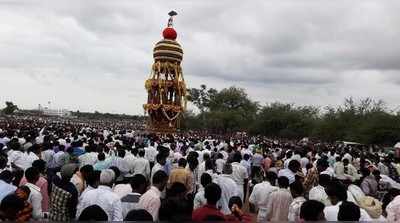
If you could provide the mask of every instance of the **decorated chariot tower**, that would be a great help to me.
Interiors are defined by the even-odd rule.
[[[186,89],[181,64],[183,57],[183,51],[179,43],[176,41],[177,33],[173,27],[173,17],[178,14],[172,10],[169,14],[170,17],[166,28],[162,31],[163,39],[156,44],[153,51],[154,62],[149,79],[145,80],[145,86],[148,96],[147,103],[143,105],[144,109],[148,114],[149,118],[147,125],[147,130],[154,132],[174,132],[179,128],[182,115],[186,107]]]

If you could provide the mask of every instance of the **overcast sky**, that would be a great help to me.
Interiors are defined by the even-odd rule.
[[[161,32],[167,22],[169,10],[173,9],[178,12],[175,22],[179,42],[184,48],[183,72],[188,87],[197,87],[202,84],[219,89],[233,85],[245,88],[250,96],[263,104],[276,101],[291,102],[301,105],[313,104],[321,106],[342,104],[344,97],[371,97],[385,100],[391,109],[400,105],[400,0],[380,0],[373,1],[363,0],[326,0],[281,0],[271,1],[195,0],[127,1],[94,0],[8,1],[2,0],[0,6],[0,108],[7,99],[24,108],[36,108],[38,104],[45,104],[50,100],[53,108],[65,108],[73,110],[143,114],[142,105],[146,99],[144,84],[153,63],[152,52],[154,44],[161,39]]]

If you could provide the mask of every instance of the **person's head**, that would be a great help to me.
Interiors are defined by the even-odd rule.
[[[326,187],[329,184],[331,180],[331,176],[327,174],[323,174],[319,175],[319,182],[318,180],[319,185],[324,186],[322,187]]]
[[[157,163],[159,163],[161,165],[165,165],[166,163],[166,158],[163,154],[159,153],[156,155],[156,159]]]
[[[83,178],[86,180],[88,175],[92,172],[94,171],[94,169],[92,165],[85,165],[80,168],[80,173],[81,173]]]
[[[233,156],[233,162],[240,162],[242,160],[242,156],[240,152],[235,152]]]
[[[363,178],[364,177],[370,176],[370,170],[367,168],[361,168],[361,172]]]
[[[217,159],[223,159],[223,154],[222,153],[218,153],[217,155]]]
[[[185,168],[187,164],[187,162],[185,158],[180,158],[178,161],[178,166],[181,167]]]
[[[317,162],[317,169],[319,173],[320,171],[320,173],[326,170],[329,166],[329,164],[327,160],[323,159],[319,159]]]
[[[105,154],[102,152],[100,152],[97,157],[99,161],[104,161],[105,159]]]
[[[118,167],[114,166],[112,166],[108,168],[113,171],[115,175],[114,179],[116,180],[117,179],[120,177],[121,173]]]
[[[206,172],[208,170],[213,170],[214,168],[214,164],[212,160],[210,159],[209,159],[205,161],[205,168]]]
[[[323,221],[325,220],[324,211],[325,205],[322,203],[318,201],[314,200],[308,200],[303,203],[300,209],[300,219],[304,220],[305,221]]]
[[[247,154],[244,154],[243,158],[246,162],[247,161],[250,159],[250,155],[246,153]]]
[[[133,210],[129,211],[127,215],[124,220],[125,221],[141,222],[139,221],[147,222],[153,222],[153,218],[151,214],[147,211],[143,209],[139,209],[137,210]]]
[[[16,220],[17,216],[18,213],[23,210],[24,206],[24,201],[16,195],[15,194],[11,194],[6,196],[2,199],[0,206],[0,213],[1,215],[5,220],[14,221]]]
[[[25,172],[25,177],[28,182],[32,184],[36,184],[36,183],[39,179],[40,178],[40,174],[38,170],[36,168],[32,167],[28,168]]]
[[[205,187],[204,196],[206,198],[207,202],[207,204],[212,205],[216,205],[216,204],[219,200],[221,197],[221,193],[222,193],[221,189],[218,184],[212,183],[210,183]]]
[[[44,160],[40,159],[37,159],[39,160],[35,160],[32,164],[32,167],[34,167],[42,174],[44,174],[46,171],[46,162]]]
[[[212,177],[207,173],[203,173],[201,176],[200,181],[202,186],[205,188],[208,184],[212,183]]]
[[[236,206],[240,209],[242,209],[243,205],[243,203],[240,197],[238,196],[234,196],[230,198],[228,204],[229,209],[231,210],[233,206],[234,205],[238,205]]]
[[[158,171],[154,173],[152,180],[153,186],[157,187],[160,191],[163,191],[167,183],[168,179],[168,175],[162,170],[158,170]]]
[[[146,191],[147,186],[147,182],[145,177],[141,174],[135,174],[130,181],[130,184],[132,188],[132,191],[137,193],[142,194]]]
[[[293,198],[299,197],[304,195],[304,189],[303,185],[300,181],[296,181],[291,184],[290,185],[290,190]]]
[[[0,173],[0,180],[2,180],[7,183],[9,184],[13,181],[14,177],[11,171],[8,170],[4,170],[4,171]]]
[[[266,180],[272,184],[270,185],[275,185],[276,181],[277,177],[278,178],[276,173],[271,171],[269,171],[266,173],[265,180]]]
[[[168,197],[176,197],[182,199],[184,199],[186,194],[187,189],[186,188],[184,184],[179,182],[176,182],[172,184],[168,191]]]
[[[335,205],[339,202],[342,201],[346,201],[347,199],[347,192],[346,188],[341,182],[337,181],[331,181],[327,186],[325,189],[326,193],[328,196],[332,204]]]
[[[203,160],[206,161],[210,159],[210,157],[209,153],[204,153],[203,156]]]
[[[338,221],[351,221],[358,222],[361,216],[360,210],[360,207],[353,203],[354,202],[343,201],[339,208],[338,216],[337,217]]]
[[[91,172],[87,175],[86,182],[87,184],[94,188],[97,188],[99,184],[100,180],[100,177],[101,171],[95,170]]]
[[[295,173],[295,172],[300,171],[301,167],[301,165],[299,161],[295,160],[291,160],[289,163],[288,168],[290,170]]]
[[[31,191],[29,187],[25,185],[21,186],[20,186],[16,189],[15,194],[21,199],[25,201],[27,201],[29,197]]]
[[[380,171],[378,170],[374,170],[372,173],[372,174],[375,178],[377,182],[379,182],[381,178],[380,173]]]
[[[278,179],[278,184],[279,188],[286,188],[284,189],[288,188],[289,184],[289,182],[288,178],[284,176],[280,176]]]
[[[349,163],[349,161],[346,157],[344,160],[343,158],[343,162],[342,160],[344,166],[347,166]]]
[[[93,205],[86,207],[81,213],[78,219],[80,221],[108,221],[108,217],[106,213],[100,206],[96,205]]]
[[[69,181],[78,169],[79,167],[75,164],[67,164],[63,166],[62,167],[60,173],[61,171],[61,177],[63,181]]]
[[[229,175],[232,174],[233,171],[232,166],[230,163],[226,163],[223,167],[222,173],[225,174]]]
[[[120,149],[116,152],[118,153],[118,157],[124,158],[126,153],[124,149]]]
[[[6,168],[7,164],[8,161],[6,157],[2,156],[0,156],[0,169],[2,169]],[[0,144],[0,146],[2,145],[4,144]]]
[[[140,149],[138,152],[139,157],[144,157],[145,155],[145,150],[144,149]]]
[[[109,169],[104,169],[106,170],[102,170],[100,174],[100,185],[102,185],[110,187],[114,184],[115,178],[115,174],[113,170]]]

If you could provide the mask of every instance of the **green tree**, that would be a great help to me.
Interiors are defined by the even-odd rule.
[[[6,106],[2,111],[4,114],[9,115],[13,114],[17,109],[18,111],[18,106],[14,104],[14,103],[10,101],[7,101],[5,102]]]

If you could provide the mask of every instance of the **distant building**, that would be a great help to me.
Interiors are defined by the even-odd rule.
[[[38,109],[43,115],[50,116],[66,117],[70,117],[72,116],[72,112],[66,109],[51,109],[48,107],[42,107],[39,103],[39,109]]]

